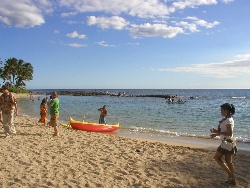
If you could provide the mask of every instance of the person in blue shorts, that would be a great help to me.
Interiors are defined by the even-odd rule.
[[[99,122],[101,124],[106,124],[106,116],[108,115],[108,111],[106,107],[106,105],[104,105],[103,108],[99,109],[100,113],[100,117]]]

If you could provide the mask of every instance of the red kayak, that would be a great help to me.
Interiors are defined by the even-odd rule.
[[[79,121],[73,120],[70,116],[70,124],[73,129],[85,131],[92,132],[112,132],[118,129],[119,127],[119,123],[114,125],[104,124],[93,123],[89,122]]]

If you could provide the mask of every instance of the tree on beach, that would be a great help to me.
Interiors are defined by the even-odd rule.
[[[24,81],[28,81],[33,79],[33,67],[30,63],[26,62],[25,63],[22,59],[10,58],[8,59],[7,59],[4,65],[0,69],[0,78],[2,78],[4,83],[10,87],[21,88],[25,87],[26,85]]]

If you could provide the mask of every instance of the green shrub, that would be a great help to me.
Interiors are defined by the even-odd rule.
[[[29,91],[25,89],[21,88],[9,88],[9,91],[15,93],[29,93]]]

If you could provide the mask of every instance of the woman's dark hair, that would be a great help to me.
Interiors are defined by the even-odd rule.
[[[7,90],[10,88],[6,85],[3,85],[1,89],[4,90],[6,89]]]
[[[235,113],[235,108],[233,104],[225,103],[220,106],[220,107],[225,110],[228,110],[230,114],[230,115],[234,115]]]
[[[41,101],[41,105],[46,103],[46,98],[45,98]]]

